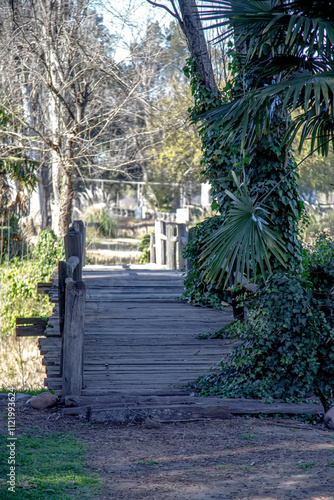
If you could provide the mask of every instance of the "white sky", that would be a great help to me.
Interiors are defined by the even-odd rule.
[[[127,47],[132,41],[136,40],[145,29],[148,21],[158,21],[162,25],[168,25],[174,18],[162,8],[154,7],[145,0],[106,0],[98,3],[97,11],[103,14],[104,22],[109,29],[111,33],[116,34],[118,38],[118,45],[116,51],[116,58],[117,62],[124,60],[128,55]]]

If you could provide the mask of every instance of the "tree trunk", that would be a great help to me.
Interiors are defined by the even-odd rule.
[[[73,195],[72,180],[72,169],[70,165],[67,165],[63,170],[62,175],[61,198],[60,202],[59,217],[59,230],[61,235],[64,236],[66,235],[70,223],[70,219],[72,204]]]
[[[200,74],[206,87],[214,92],[218,92],[218,89],[213,71],[211,60],[198,12],[196,0],[178,0],[182,18],[181,28],[187,40],[189,50],[196,63],[196,67]]]
[[[48,171],[46,167],[42,167],[39,180],[39,200],[41,220],[41,230],[47,228],[48,224],[48,204],[47,202],[49,197],[48,194]]]

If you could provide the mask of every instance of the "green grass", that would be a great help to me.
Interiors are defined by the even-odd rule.
[[[259,437],[261,436],[249,434],[245,434],[238,437],[241,439],[253,441],[255,441],[261,438]]]
[[[90,499],[99,493],[101,486],[97,476],[89,472],[85,465],[85,446],[71,433],[44,434],[37,430],[33,430],[22,436],[17,436],[16,447],[16,482],[15,493],[8,491],[7,476],[9,472],[8,458],[9,454],[7,436],[0,437],[0,488],[0,499],[38,499],[42,500],[46,498],[64,500],[76,498]]]
[[[18,390],[14,389],[15,394],[16,393],[25,394],[33,396],[40,394],[44,392],[49,392],[53,394],[54,392],[54,390],[50,390],[46,388],[42,388],[40,389],[33,390],[27,389]],[[3,387],[1,388],[0,389],[0,394],[3,394],[12,393],[12,389],[7,387]]]
[[[296,466],[301,469],[302,469],[306,470],[305,469],[313,468],[317,465],[313,462],[299,462],[301,463],[297,463]]]

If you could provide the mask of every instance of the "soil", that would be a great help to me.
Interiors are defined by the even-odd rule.
[[[62,415],[60,406],[41,411],[33,409],[22,401],[16,408],[17,436],[35,428],[48,433],[73,432],[88,446],[87,461],[89,470],[97,474],[103,483],[102,494],[95,497],[105,499],[146,500],[207,500],[211,499],[234,500],[334,500],[334,432],[327,429],[321,424],[311,425],[292,420],[282,420],[233,417],[229,420],[204,421],[162,424],[155,422],[124,426],[105,424],[88,424],[76,417]],[[4,417],[8,400],[0,399],[0,414]],[[0,420],[0,433],[7,433],[6,417]]]

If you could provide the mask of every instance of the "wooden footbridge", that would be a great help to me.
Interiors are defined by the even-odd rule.
[[[194,307],[180,300],[183,290],[183,277],[182,272],[162,269],[152,265],[122,266],[86,266],[76,275],[79,280],[75,282],[75,271],[83,260],[77,247],[67,251],[67,263],[60,263],[58,274],[49,293],[51,301],[56,303],[49,325],[39,343],[47,376],[45,380],[46,386],[60,396],[65,404],[64,413],[76,414],[93,421],[111,421],[118,422],[139,421],[156,416],[160,421],[183,420],[211,417],[226,418],[232,413],[302,413],[321,412],[320,405],[306,405],[264,404],[257,401],[213,398],[199,398],[181,388],[204,373],[211,373],[219,369],[219,361],[230,352],[237,342],[229,339],[197,339],[198,334],[216,330],[232,320],[232,310],[220,311],[208,308]],[[64,290],[66,286],[66,308]]]

